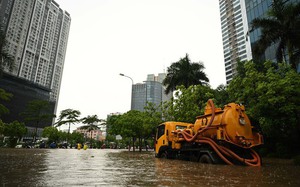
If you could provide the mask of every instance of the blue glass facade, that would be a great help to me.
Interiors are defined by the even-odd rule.
[[[251,30],[251,22],[256,18],[262,17],[265,16],[270,7],[272,3],[272,0],[246,0],[245,2],[246,6],[247,18],[248,22],[248,26]],[[259,39],[261,35],[261,31],[258,27],[258,29],[255,29],[250,32],[249,33],[249,34],[251,45],[252,50],[255,44]],[[267,49],[264,56],[260,58],[264,59],[263,60],[267,59],[271,60],[275,60],[276,54],[275,56],[276,46],[273,45]]]
[[[274,0],[245,0],[246,10],[247,16],[248,26],[251,30],[251,23],[255,18],[259,18],[265,16],[266,16],[267,12],[271,6],[273,1]],[[259,57],[263,60],[269,60],[276,61],[276,54],[277,44],[275,44],[267,48],[267,49],[262,57]],[[259,28],[251,31],[249,34],[251,45],[252,50],[255,44],[260,38],[261,34],[261,30]],[[299,2],[300,2],[300,0],[287,0],[286,3]]]
[[[269,60],[276,61],[276,54],[277,44],[270,46],[261,57],[254,57],[253,52],[254,46],[261,36],[261,30],[259,29],[251,30],[251,22],[256,18],[264,17],[271,6],[273,0],[219,0],[219,4],[221,24],[222,33],[223,47],[225,69],[226,79],[226,83],[229,84],[232,79],[237,73],[236,69],[238,61],[242,61],[249,60],[257,58],[261,60]],[[300,0],[286,0],[285,3],[300,2]],[[298,66],[298,72],[300,72],[300,66]]]
[[[153,103],[157,106],[158,106],[162,103],[163,88],[161,83],[156,81],[145,81],[147,82],[133,85],[132,92],[132,105],[131,110],[132,110],[144,111],[144,107],[148,104],[146,103],[149,102]]]

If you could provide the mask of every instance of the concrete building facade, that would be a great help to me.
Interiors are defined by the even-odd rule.
[[[253,58],[252,51],[254,45],[260,38],[261,33],[260,29],[251,30],[251,23],[253,19],[265,16],[267,12],[270,8],[272,4],[273,0],[219,0],[220,13],[222,34],[224,58],[226,78],[226,83],[228,84],[236,74],[237,62],[240,61],[250,60]],[[276,61],[276,49],[277,45],[275,44],[268,48],[262,58],[265,60],[269,60]],[[300,0],[285,0],[286,3],[296,2],[300,2]],[[298,71],[300,71],[300,67],[298,67]]]
[[[6,34],[7,46],[6,45],[8,53],[14,57],[14,67],[11,71],[6,67],[5,72],[30,81],[50,89],[50,101],[57,101],[58,99],[62,76],[66,52],[71,20],[69,13],[62,10],[54,0],[2,0],[0,4],[0,22]]]
[[[0,0],[0,25],[5,34],[6,44],[5,49],[9,55],[13,56],[14,62],[14,66],[12,70],[4,66],[4,73],[0,80],[0,87],[6,91],[13,94],[13,96],[10,101],[4,104],[9,109],[10,113],[0,117],[4,122],[9,123],[16,120],[24,123],[24,119],[20,115],[26,108],[29,102],[35,100],[48,100],[51,107],[49,113],[55,114],[58,100],[66,52],[71,20],[70,14],[60,8],[58,4],[53,0]],[[45,126],[51,126],[53,122],[53,118],[47,122],[43,122],[38,128],[38,136],[40,136],[42,131]],[[36,127],[35,124],[25,123],[29,133],[25,136],[31,136]]]
[[[246,12],[245,5],[245,0],[219,0],[220,15],[221,21],[222,38],[223,44],[224,59],[226,79],[226,83],[228,84],[236,74],[237,62],[240,61],[248,60],[252,59],[250,43],[247,39],[248,25]]]
[[[102,133],[102,131],[97,129],[98,130],[92,130],[90,131],[86,129],[81,129],[80,127],[78,128],[74,131],[82,134],[83,134],[83,135],[87,140],[89,139],[93,139],[97,141],[103,141],[105,140],[105,136]]]

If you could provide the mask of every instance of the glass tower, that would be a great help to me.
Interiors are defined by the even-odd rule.
[[[144,107],[147,106],[147,102],[152,103],[157,107],[163,102],[171,99],[172,94],[165,94],[165,89],[163,85],[162,86],[162,82],[166,76],[165,73],[161,73],[157,76],[153,75],[155,74],[150,74],[147,76],[147,80],[142,83],[134,84],[132,88],[132,103],[131,110],[133,110],[144,111]]]
[[[251,25],[252,20],[256,18],[260,18],[266,16],[267,12],[270,8],[272,4],[273,0],[245,0],[246,11],[247,13],[248,26],[251,30]],[[275,44],[267,48],[267,49],[262,57],[261,56],[262,60],[270,60],[275,62],[276,60],[276,56],[277,44]],[[261,34],[261,30],[259,28],[257,29],[252,30],[249,32],[249,36],[252,49],[255,44],[260,38]],[[300,2],[300,0],[287,0],[284,2],[289,3],[293,3]],[[300,67],[297,68],[300,69]]]

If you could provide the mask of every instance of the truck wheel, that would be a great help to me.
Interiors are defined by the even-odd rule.
[[[209,155],[205,154],[204,154],[200,157],[199,162],[201,163],[212,164],[212,160]]]
[[[161,153],[160,158],[167,159],[167,152],[165,151]]]

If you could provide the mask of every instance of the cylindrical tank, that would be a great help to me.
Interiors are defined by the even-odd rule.
[[[256,132],[253,132],[253,128],[247,115],[246,115],[244,106],[238,104],[232,103],[225,105],[224,109],[218,108],[214,108],[212,101],[210,104],[209,101],[205,109],[205,114],[201,116],[197,117],[196,121],[194,125],[194,129],[195,133],[199,132],[200,136],[198,137],[208,137],[214,139],[227,141],[228,142],[244,148],[248,148],[262,144],[262,138],[260,134]]]

